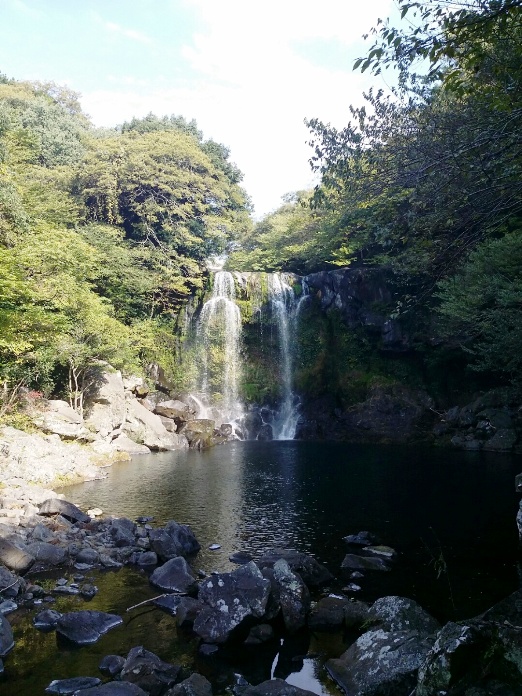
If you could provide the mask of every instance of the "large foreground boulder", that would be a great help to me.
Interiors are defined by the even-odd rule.
[[[229,573],[216,574],[201,584],[198,598],[205,603],[206,607],[198,616],[194,623],[194,631],[207,643],[224,643],[230,638],[233,631],[248,619],[261,619],[265,613],[270,591],[270,581],[264,578],[259,569],[253,561]]]

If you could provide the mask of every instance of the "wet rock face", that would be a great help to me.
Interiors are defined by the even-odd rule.
[[[228,640],[233,630],[241,625],[248,618],[261,618],[265,613],[270,591],[270,581],[264,578],[256,564],[251,562],[230,573],[216,574],[201,584],[198,597],[206,606],[194,622],[194,631],[207,643],[223,643]]]
[[[306,622],[306,618],[309,611],[311,602],[310,593],[304,582],[297,574],[293,573],[287,561],[283,559],[279,559],[274,565],[274,581],[277,586],[278,593],[281,610],[286,629],[290,632],[294,632],[305,626]]]
[[[123,623],[122,618],[116,615],[95,611],[79,611],[67,613],[61,616],[57,622],[56,629],[58,634],[70,641],[80,645],[87,645],[95,642],[104,634],[113,628]]]

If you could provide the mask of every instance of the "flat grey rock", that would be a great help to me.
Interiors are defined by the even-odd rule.
[[[120,616],[103,612],[86,610],[82,611],[66,613],[58,620],[56,628],[58,634],[79,645],[86,645],[96,642],[102,635],[124,622]]]

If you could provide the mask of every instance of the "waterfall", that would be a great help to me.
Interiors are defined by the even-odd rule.
[[[241,322],[240,310],[235,301],[235,286],[232,274],[224,271],[217,271],[214,276],[212,295],[202,308],[196,330],[196,342],[200,348],[197,358],[200,362],[198,372],[197,396],[191,395],[199,418],[213,418],[217,427],[223,423],[234,423],[242,416],[242,408],[239,398]]]
[[[273,273],[268,276],[268,299],[278,332],[279,359],[282,395],[279,411],[275,414],[272,426],[274,439],[279,440],[289,440],[294,439],[299,415],[299,402],[293,391],[293,359],[295,327],[299,305],[296,301],[295,293],[283,274]]]

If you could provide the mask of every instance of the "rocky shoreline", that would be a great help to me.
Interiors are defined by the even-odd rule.
[[[117,614],[87,610],[62,613],[50,608],[57,596],[76,595],[87,601],[97,593],[96,585],[85,581],[85,573],[94,569],[119,568],[126,564],[144,571],[159,594],[146,602],[175,617],[176,625],[192,633],[199,644],[198,655],[203,659],[235,646],[258,646],[278,639],[275,635],[294,635],[305,630],[318,634],[344,631],[348,647],[340,657],[326,661],[325,671],[349,696],[425,696],[448,695],[485,696],[493,694],[516,696],[522,682],[522,591],[518,591],[479,616],[465,621],[449,622],[442,626],[412,599],[385,595],[371,605],[353,598],[365,574],[391,572],[398,555],[365,531],[344,538],[347,552],[337,580],[352,581],[339,592],[331,592],[337,579],[312,557],[294,550],[274,549],[254,560],[248,553],[237,553],[229,559],[238,566],[234,571],[208,574],[193,569],[200,545],[189,527],[172,520],[163,527],[155,527],[152,518],[142,517],[137,520],[99,516],[96,509],[87,514],[57,495],[38,503],[35,513],[18,525],[0,524],[0,657],[9,661],[9,653],[16,647],[8,616],[19,607],[33,613],[34,630],[55,631],[58,637],[78,647],[95,642],[104,634],[123,622]],[[46,689],[48,693],[92,696],[112,693],[161,696],[212,696],[212,687],[205,677],[182,666],[166,662],[142,646],[134,646],[127,655],[106,655],[98,666],[103,677],[86,675],[52,682]],[[302,696],[309,693],[278,678],[252,686],[240,676],[230,688],[236,696]],[[28,578],[51,567],[65,573],[49,591]]]

